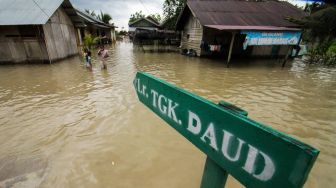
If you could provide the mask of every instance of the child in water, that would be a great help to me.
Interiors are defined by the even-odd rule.
[[[102,63],[102,69],[107,69],[106,61],[109,56],[108,54],[108,50],[105,49],[104,46],[101,46],[99,51],[98,52],[98,57],[99,55]]]
[[[91,70],[92,69],[91,58],[91,51],[87,48],[84,49],[84,54],[86,65],[87,68]]]

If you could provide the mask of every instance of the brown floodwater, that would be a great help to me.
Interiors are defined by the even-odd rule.
[[[135,187],[160,187],[164,188],[199,187],[203,170],[205,155],[138,101],[132,83],[136,71],[145,71],[168,81],[215,102],[223,100],[233,103],[248,111],[250,117],[301,140],[321,150],[320,154],[304,187],[313,188],[332,188],[336,186],[336,68],[307,66],[299,62],[290,63],[283,70],[276,61],[251,62],[247,65],[226,67],[224,61],[199,58],[192,58],[173,53],[145,53],[134,51],[131,43],[119,43],[110,49],[110,56],[107,70],[101,70],[99,61],[93,60],[93,72],[86,70],[81,58],[77,57],[50,65],[21,65],[0,67],[0,187],[54,187],[58,188],[85,187],[114,187],[118,188]],[[229,187],[242,187],[231,177],[228,182]]]

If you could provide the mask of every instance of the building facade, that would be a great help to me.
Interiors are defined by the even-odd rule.
[[[115,30],[117,27],[112,24],[107,24],[101,21],[85,12],[76,9],[76,15],[72,17],[73,22],[74,22],[77,34],[78,40],[80,45],[83,45],[83,40],[85,36],[86,35],[90,35],[94,37],[98,37],[102,39],[105,43],[109,43],[116,42],[116,35]]]
[[[29,0],[14,1],[10,0],[0,0],[1,7],[9,7],[0,11],[0,63],[49,63],[61,60],[68,57],[76,55],[82,49],[83,41],[85,34],[90,34],[101,37],[101,42],[108,43],[112,42],[116,40],[115,33],[115,26],[110,24],[106,24],[74,8],[69,0],[45,0],[36,2]]]
[[[181,48],[195,51],[198,56],[225,56],[229,62],[231,56],[262,56],[279,57],[284,56],[296,45],[300,42],[301,36],[301,28],[297,25],[285,20],[289,17],[294,18],[301,18],[305,16],[304,12],[287,2],[270,1],[254,2],[256,1],[222,0],[217,1],[205,0],[188,0],[186,5],[180,15],[177,22],[176,29],[182,33],[181,40]]]
[[[75,12],[71,4],[68,0],[57,0],[53,1],[49,0],[44,1],[39,4],[27,0],[20,4],[16,4],[13,7],[13,2],[9,0],[0,0],[1,6],[8,6],[8,9],[0,13],[0,62],[3,63],[32,63],[51,62],[56,61],[78,54],[76,35],[74,26],[66,11],[70,11]]]

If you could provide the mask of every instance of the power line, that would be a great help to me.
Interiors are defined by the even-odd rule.
[[[142,5],[147,13],[148,15],[149,13],[149,11],[148,10],[142,1],[143,0],[139,0],[139,1]]]
[[[47,16],[47,18],[51,17],[38,5],[35,1],[36,0],[32,0],[37,7],[41,9],[40,10]]]

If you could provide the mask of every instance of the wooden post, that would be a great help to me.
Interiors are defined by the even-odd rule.
[[[227,67],[229,67],[229,63],[231,59],[232,50],[235,38],[236,32],[233,32],[232,35],[232,39],[231,40],[229,52],[227,60]]]
[[[284,68],[289,56],[290,56],[293,49],[293,48],[294,47],[290,46],[289,50],[286,55],[282,65],[282,68]]]
[[[77,32],[79,41],[79,46],[82,46],[83,44],[83,42],[81,34],[80,28],[77,28]]]

